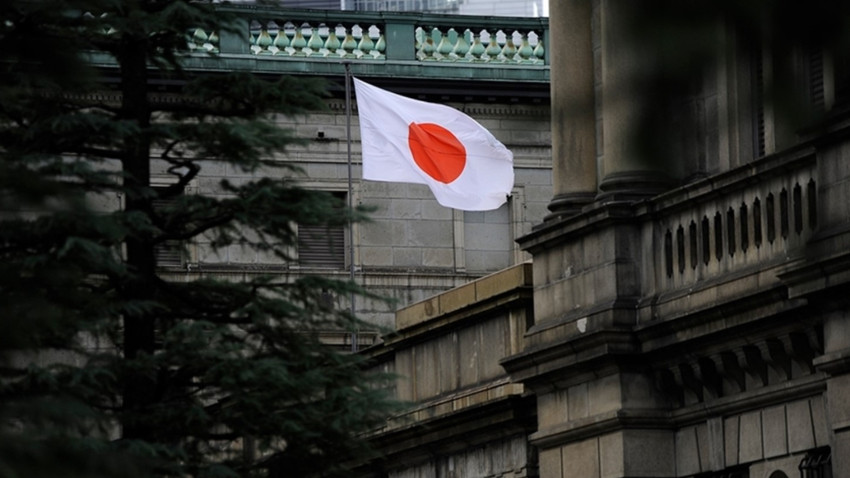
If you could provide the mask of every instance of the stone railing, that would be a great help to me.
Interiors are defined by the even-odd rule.
[[[429,29],[421,27],[416,27],[416,49],[417,59],[421,61],[451,61],[481,63],[530,64],[543,64],[545,60],[545,51],[543,40],[538,32],[495,28],[489,29],[465,29],[461,33],[450,27],[444,31],[437,27]]]
[[[658,290],[672,290],[686,288],[698,281],[773,262],[782,263],[792,250],[804,245],[814,232],[818,221],[818,213],[815,159],[813,154],[764,161],[761,168],[747,168],[669,195],[670,202],[663,198],[660,202],[666,210],[655,225],[661,236],[656,242],[656,256],[662,262],[656,270]]]
[[[234,6],[224,8],[245,18],[245,35],[222,35],[221,40],[217,32],[196,29],[188,33],[189,49],[198,53],[248,54],[260,57],[329,60],[439,62],[443,63],[496,64],[503,66],[543,66],[547,64],[546,40],[548,36],[548,19],[501,17],[455,16],[412,13],[339,12],[333,11],[279,9]]]
[[[316,23],[285,20],[252,20],[250,27],[250,48],[252,54],[302,58],[306,57],[334,59],[349,59],[376,60],[385,59],[386,39],[380,27],[375,24],[330,25],[323,23]]]

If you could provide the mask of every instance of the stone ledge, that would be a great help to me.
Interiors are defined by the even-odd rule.
[[[414,416],[394,428],[386,427],[373,431],[368,438],[381,449],[385,457],[393,457],[394,462],[414,463],[427,461],[436,454],[450,454],[462,449],[468,449],[508,437],[525,437],[534,430],[535,417],[534,410],[529,401],[534,399],[530,396],[513,393],[471,405],[462,409],[423,420],[416,420]]]
[[[494,298],[519,288],[532,287],[532,268],[530,262],[526,262],[484,277],[398,310],[396,314],[396,329],[400,332],[413,327],[422,325],[440,316],[459,311],[486,300]]]
[[[412,424],[419,424],[426,421],[440,418],[495,401],[512,396],[521,396],[524,392],[524,385],[511,382],[505,378],[477,387],[426,401],[410,410],[391,419],[382,431],[384,433],[408,427]]]

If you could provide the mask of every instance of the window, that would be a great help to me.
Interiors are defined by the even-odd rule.
[[[801,461],[799,467],[801,478],[833,478],[831,463],[831,448],[825,447],[809,451]]]
[[[167,268],[182,267],[184,258],[183,249],[184,251],[183,242],[179,240],[166,240],[155,245],[154,252],[157,267],[163,267]],[[173,208],[176,202],[176,197],[172,197],[156,199],[152,201],[153,209],[158,212],[165,213],[169,211],[169,209]],[[154,188],[157,189],[165,189],[163,188]]]
[[[297,249],[299,266],[305,267],[344,269],[346,262],[345,226],[341,225],[328,225],[322,224],[314,225],[298,224],[298,233]],[[334,196],[341,200],[341,204],[345,204],[346,194],[341,192],[332,192]]]

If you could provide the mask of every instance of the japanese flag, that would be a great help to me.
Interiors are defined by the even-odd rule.
[[[514,184],[513,154],[477,122],[463,113],[450,107],[407,98],[375,87],[355,78],[354,82],[359,116],[362,148],[363,178],[370,180],[415,183],[428,185],[439,203],[444,206],[468,211],[493,210],[504,204]]]

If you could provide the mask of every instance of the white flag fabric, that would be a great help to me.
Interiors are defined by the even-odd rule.
[[[462,210],[477,211],[496,209],[506,202],[514,183],[513,154],[481,125],[465,114],[451,107],[407,98],[376,87],[354,78],[361,134],[363,178],[370,180],[427,184],[439,203],[444,206]]]

